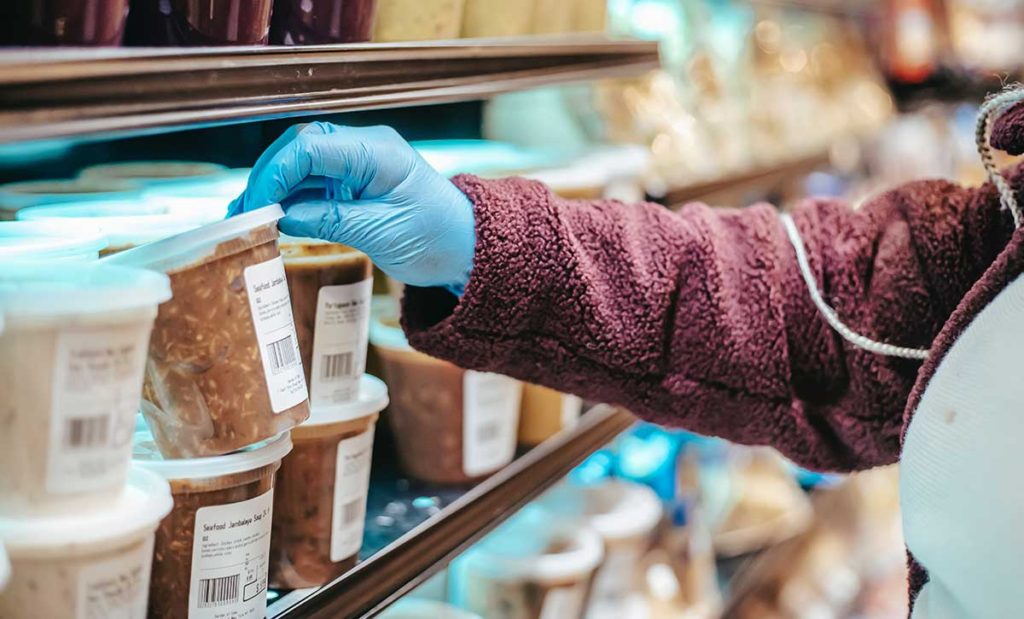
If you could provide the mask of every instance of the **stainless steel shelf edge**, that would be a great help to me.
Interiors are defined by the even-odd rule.
[[[502,470],[479,484],[435,516],[357,566],[334,582],[311,593],[301,592],[283,597],[271,606],[268,613],[268,619],[337,618],[371,617],[407,593],[566,474],[576,465],[634,423],[636,418],[624,410],[602,405],[588,411],[573,429],[556,436],[530,451]]]
[[[572,37],[434,42],[427,44],[369,44],[297,47],[175,49],[53,50],[0,52],[0,143],[97,135],[105,137],[166,129],[308,114],[415,105],[481,98],[508,91],[561,82],[640,74],[658,66],[657,44],[650,42],[610,40],[602,37],[576,36]]]

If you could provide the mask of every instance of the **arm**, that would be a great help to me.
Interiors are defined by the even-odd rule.
[[[802,465],[845,471],[893,462],[898,458],[903,408],[919,367],[917,362],[883,357],[854,348],[828,327],[812,303],[774,209],[766,204],[733,211],[692,204],[676,215],[657,205],[566,201],[553,196],[542,185],[517,178],[492,182],[464,176],[455,181],[475,205],[477,246],[471,277],[461,300],[437,288],[408,288],[403,319],[413,346],[466,367],[494,371],[626,407],[645,419],[745,443],[773,445]],[[856,212],[835,201],[806,201],[794,214],[823,295],[850,327],[881,341],[925,349],[965,292],[1008,240],[1011,226],[990,186],[973,191],[938,181],[910,184],[879,197]]]

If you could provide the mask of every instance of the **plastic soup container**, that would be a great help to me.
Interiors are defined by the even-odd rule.
[[[186,183],[214,179],[227,171],[226,167],[215,163],[184,161],[132,161],[97,165],[84,168],[79,174],[79,178],[86,180],[96,179],[132,181],[148,187]]]
[[[358,396],[360,378],[365,370],[373,284],[373,265],[365,254],[341,245],[314,240],[283,237],[279,245],[284,261],[303,366],[309,391],[311,409],[330,407],[351,401]]]
[[[369,41],[372,35],[378,0],[276,0],[273,11],[270,40],[272,44],[299,45],[362,42]]]
[[[378,0],[377,15],[374,30],[373,41],[382,42],[457,39],[461,30],[465,0]]]
[[[233,45],[262,45],[267,44],[273,0],[186,0],[133,0],[127,24],[126,43],[132,45],[155,46],[210,46]]]
[[[140,186],[133,182],[117,179],[93,178],[89,179],[26,181],[0,185],[0,220],[15,220],[18,210],[32,206],[69,202],[124,200],[137,198],[140,194]]]
[[[481,38],[523,36],[530,33],[534,7],[534,0],[525,1],[491,0],[466,0],[462,29],[462,36],[469,38]]]
[[[546,520],[529,510],[500,528],[471,549],[453,565],[451,575],[457,604],[484,617],[500,617],[504,619],[582,619],[587,605],[592,578],[602,559],[602,545],[599,536],[590,529]]]
[[[10,516],[56,513],[101,507],[121,490],[130,462],[130,437],[137,411],[150,333],[159,303],[171,297],[167,276],[143,270],[92,263],[75,264],[27,263],[4,266],[0,271],[0,312],[5,326],[0,336],[0,391],[3,395],[4,411],[0,419],[0,513]]]
[[[79,0],[18,0],[13,2],[6,2],[7,7],[0,9],[0,38],[5,46],[9,45],[60,46],[116,46],[121,44],[129,4],[128,0],[94,0],[90,2]]]
[[[283,262],[277,246],[278,233],[276,223],[284,214],[279,205],[253,211],[170,238],[116,254],[103,261],[161,270],[169,275],[174,297],[160,307],[149,349],[142,410],[160,451],[170,459],[224,454],[275,436],[306,420],[310,412]]]
[[[500,375],[464,370],[450,363],[433,358],[411,349],[396,322],[377,316],[371,326],[371,341],[381,361],[390,392],[391,403],[388,416],[395,438],[397,451],[407,473],[423,481],[445,484],[466,483],[486,476],[504,467],[514,459],[522,383]]]
[[[579,418],[582,411],[583,402],[579,397],[562,393],[546,387],[524,383],[518,433],[518,443],[525,445],[537,445],[562,430],[573,426]]]
[[[99,229],[87,225],[70,228],[63,224],[51,222],[0,221],[0,263],[7,264],[13,261],[83,262],[95,260],[107,244],[106,238]]]
[[[573,16],[575,0],[534,0],[536,4],[533,13],[531,32],[535,34],[559,34],[569,32],[572,28]]]
[[[10,579],[10,564],[4,545],[0,542],[0,593],[2,593]]]
[[[6,546],[12,565],[11,580],[0,595],[0,616],[11,619],[119,617],[137,619],[145,618],[150,589],[150,571],[153,560],[154,532],[163,517],[170,511],[172,502],[167,482],[150,472],[133,467],[129,474],[127,486],[115,497],[96,510],[67,512],[55,516],[23,518],[0,517],[0,538]]]
[[[310,419],[292,431],[293,451],[285,458],[277,475],[271,554],[270,582],[272,587],[291,588],[313,587],[330,582],[355,565],[363,539],[366,503],[368,494],[375,425],[379,414],[388,404],[388,389],[380,379],[367,375],[362,378],[358,400],[329,409],[314,408]]]
[[[22,209],[17,216],[20,221],[46,221],[61,222],[71,230],[83,223],[97,227],[107,237],[108,245],[101,253],[102,257],[198,228],[202,223],[196,218],[186,215],[171,214],[166,207],[154,203],[147,204],[134,202],[88,202],[38,206]]]
[[[136,465],[146,468],[169,481],[175,505],[157,529],[148,619],[194,617],[264,617],[266,604],[275,473],[293,446],[287,432],[229,455],[189,459],[164,459],[156,447],[151,433],[141,423],[134,436],[134,457]]]
[[[388,608],[380,614],[381,619],[484,619],[479,615],[475,614],[443,602],[428,599],[408,598],[403,598]]]
[[[611,480],[588,486],[564,484],[554,489],[540,499],[540,506],[560,521],[590,527],[600,535],[605,547],[605,557],[594,580],[591,604],[592,609],[624,608],[635,591],[643,557],[650,547],[655,531],[663,516],[663,506],[657,495],[647,486],[625,481]]]

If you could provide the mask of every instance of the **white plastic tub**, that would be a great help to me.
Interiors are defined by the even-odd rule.
[[[228,455],[189,459],[164,459],[156,448],[150,432],[143,425],[137,429],[134,439],[134,462],[169,481],[175,505],[157,531],[148,619],[178,619],[190,616],[211,616],[199,613],[199,609],[215,607],[221,617],[262,617],[265,611],[274,495],[275,473],[293,445],[287,433]]]
[[[118,180],[138,183],[145,187],[180,184],[213,179],[225,173],[227,168],[219,164],[204,162],[182,161],[130,161],[95,165],[83,169],[79,174],[79,178],[85,180]]]
[[[118,617],[133,619],[145,619],[148,600],[155,531],[160,521],[170,511],[172,502],[167,482],[150,472],[135,468],[129,473],[127,486],[114,498],[97,510],[69,512],[58,515],[20,519],[7,517],[0,518],[0,537],[9,554],[12,566],[10,582],[0,595],[0,616],[11,619]]]
[[[388,389],[381,380],[365,374],[360,381],[357,400],[328,408],[313,407],[310,419],[292,430],[293,450],[283,461],[277,476],[275,499],[270,578],[271,586],[290,589],[316,586],[330,582],[355,565],[363,539],[366,501],[368,495],[375,426],[379,415],[388,405]]]
[[[107,237],[108,246],[101,254],[107,255],[166,238],[194,229],[205,223],[195,215],[173,213],[167,206],[152,202],[140,201],[124,201],[106,202],[96,201],[80,203],[66,203],[25,208],[18,212],[17,219],[25,221],[45,221],[63,223],[71,230],[83,224],[96,227]]]
[[[69,228],[59,223],[49,222],[0,221],[0,263],[6,264],[21,260],[71,262],[95,260],[108,244],[106,237],[97,227],[86,225]]]
[[[280,206],[273,205],[110,256],[102,262],[162,270],[169,275],[174,298],[160,307],[151,340],[142,410],[163,454],[171,459],[227,454],[288,430],[309,417],[307,390],[293,317],[284,265],[277,243],[277,221],[284,215]]]
[[[554,523],[539,510],[529,508],[485,538],[456,561],[451,568],[452,598],[456,605],[486,617],[517,619],[580,618],[587,606],[591,580],[602,559],[603,551],[600,537],[589,528],[573,523]]]
[[[171,296],[167,276],[149,271],[92,263],[27,263],[5,266],[0,272],[0,307],[5,327],[0,336],[0,391],[4,399],[4,413],[0,418],[0,511],[3,515],[61,513],[69,509],[90,509],[100,507],[121,489],[130,461],[130,433],[138,405],[150,334],[158,304]]]
[[[17,211],[23,208],[40,205],[67,202],[79,202],[97,200],[119,200],[137,198],[142,190],[137,183],[123,180],[95,178],[96,179],[72,179],[25,181],[0,185],[0,220],[15,220]]]
[[[607,480],[596,484],[583,486],[565,483],[544,495],[539,502],[551,520],[577,526],[589,526],[601,536],[605,549],[605,555],[593,585],[591,609],[600,609],[604,616],[617,616],[608,609],[624,608],[637,588],[634,584],[638,577],[642,558],[650,547],[656,530],[663,516],[663,506],[656,494],[647,486],[619,480]]]

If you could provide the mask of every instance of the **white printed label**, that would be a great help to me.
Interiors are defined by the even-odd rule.
[[[261,619],[265,616],[269,561],[273,489],[258,497],[232,504],[199,508],[196,513],[189,598],[188,619]]]
[[[371,278],[354,284],[322,287],[319,291],[315,325],[310,386],[310,402],[313,407],[335,405],[352,401],[357,398],[360,378],[365,370],[366,355],[373,282]]]
[[[573,427],[581,415],[583,403],[582,399],[577,396],[569,394],[563,394],[561,404],[561,429]]]
[[[153,548],[153,539],[151,535],[147,541],[128,552],[109,560],[96,563],[84,567],[79,574],[75,619],[146,619]]]
[[[579,617],[583,615],[584,591],[582,587],[559,587],[547,591],[541,608],[540,619],[562,619],[570,617]]]
[[[374,429],[372,425],[369,430],[363,434],[340,441],[337,449],[331,543],[331,561],[336,562],[349,558],[358,553],[362,545],[364,529],[365,511],[369,485],[374,434]]]
[[[146,359],[146,339],[140,336],[138,326],[62,332],[57,337],[53,385],[46,490],[56,494],[80,493],[119,485],[124,481],[130,456],[131,445]]]
[[[498,374],[467,371],[464,376],[463,393],[464,402],[463,433],[463,470],[467,476],[476,476],[490,473],[510,462],[514,457],[519,416],[522,384],[515,380]]]
[[[262,263],[247,267],[244,274],[254,326],[263,364],[272,408],[276,414],[302,403],[308,397],[285,273],[283,259],[278,257]]]

